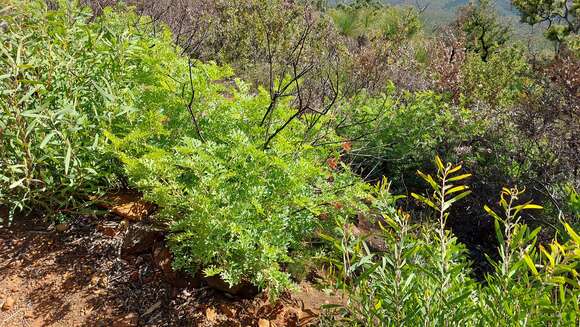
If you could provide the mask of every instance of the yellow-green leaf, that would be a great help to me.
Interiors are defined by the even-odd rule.
[[[450,189],[445,193],[450,194],[457,192],[465,190],[469,188],[468,186],[463,186],[463,185],[461,186],[457,186]]]
[[[411,196],[420,201],[428,205],[434,209],[438,211],[439,209],[432,201],[420,195],[415,193],[411,193]]]
[[[445,169],[442,161],[438,155],[435,156],[435,161],[437,166],[440,171],[444,171],[444,169]]]
[[[462,180],[471,176],[473,175],[471,174],[464,174],[454,177],[448,179],[447,181],[449,182]]]
[[[533,274],[537,276],[539,274],[532,260],[528,254],[526,253],[523,258],[525,262],[533,273]]]
[[[580,237],[568,223],[565,223],[564,226],[568,233],[575,243],[580,244]]]
[[[449,170],[448,174],[452,174],[458,171],[462,168],[462,165],[458,165],[454,167],[450,170]]]

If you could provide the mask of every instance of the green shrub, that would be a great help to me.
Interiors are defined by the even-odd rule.
[[[156,51],[149,48],[154,39],[145,33],[138,32],[132,23],[141,20],[135,14],[127,14],[122,17],[108,13],[90,24],[91,12],[74,6],[52,11],[41,1],[9,1],[1,13],[0,20],[6,23],[7,31],[0,34],[0,136],[0,205],[9,206],[13,211],[38,207],[49,212],[55,209],[74,209],[76,201],[115,184],[119,170],[113,156],[107,153],[103,131],[107,130],[124,134],[139,115],[134,102],[136,85],[143,83],[145,74],[142,55]]]
[[[261,287],[268,287],[275,292],[287,288],[290,282],[287,274],[282,272],[280,264],[291,261],[288,251],[301,249],[303,242],[311,237],[318,221],[316,217],[324,210],[324,205],[344,195],[332,191],[351,187],[336,176],[333,183],[327,180],[333,173],[323,166],[325,159],[333,153],[325,147],[301,147],[306,125],[296,120],[275,139],[268,150],[263,149],[265,127],[259,127],[259,122],[270,99],[264,90],[257,96],[248,95],[240,84],[241,91],[231,90],[234,99],[229,100],[218,93],[215,87],[195,84],[196,93],[204,94],[203,101],[196,102],[195,111],[199,116],[199,129],[203,138],[199,137],[191,121],[180,121],[185,110],[163,114],[151,113],[151,121],[144,123],[123,139],[111,138],[115,147],[126,167],[130,182],[143,192],[146,199],[161,206],[157,217],[170,223],[169,245],[174,255],[174,268],[194,273],[203,268],[206,275],[219,275],[232,286],[246,279]],[[293,112],[281,103],[275,120],[284,121]],[[193,80],[202,76],[205,65],[198,64]],[[345,178],[351,183],[359,183],[345,171]]]
[[[465,96],[465,101],[469,102],[482,101],[483,105],[488,104],[494,109],[499,108],[508,108],[516,103],[523,92],[524,87],[530,83],[529,79],[525,77],[529,67],[522,48],[513,47],[503,47],[489,54],[484,61],[478,53],[468,53],[466,60],[462,68],[463,82],[462,87],[462,91]]]
[[[350,110],[344,112],[344,121],[338,126],[337,133],[346,139],[352,140],[353,149],[348,155],[354,166],[360,168],[366,176],[373,178],[384,175],[394,179],[413,178],[413,172],[426,166],[437,151],[449,151],[480,134],[483,130],[483,122],[477,121],[471,111],[451,105],[443,95],[430,91],[424,91],[399,95],[394,91],[394,87],[391,83],[387,88],[387,92],[380,97],[360,96],[347,105]]]
[[[578,255],[580,238],[569,225],[565,224],[567,242],[562,244],[555,240],[546,247],[535,244],[539,229],[531,231],[521,221],[521,211],[542,208],[530,202],[519,203],[522,192],[517,189],[503,188],[499,204],[504,214],[501,216],[486,206],[486,211],[494,218],[500,254],[498,261],[490,260],[496,270],[486,276],[486,283],[477,283],[470,277],[471,271],[464,248],[446,228],[447,211],[452,204],[469,194],[468,187],[456,184],[470,175],[460,173],[461,166],[445,164],[437,158],[438,173],[436,177],[418,173],[433,189],[433,196],[412,195],[423,204],[434,209],[436,214],[435,224],[430,227],[413,224],[408,214],[394,209],[393,197],[383,187],[375,190],[374,205],[381,210],[382,228],[381,235],[388,247],[385,253],[370,253],[363,240],[346,233],[346,228],[336,228],[334,238],[328,237],[341,257],[348,261],[348,269],[339,269],[343,288],[349,295],[349,304],[343,308],[344,316],[333,323],[344,322],[349,325],[366,326],[398,326],[402,325],[449,326],[484,326],[493,324],[503,326],[544,325],[571,326],[577,323],[580,291],[578,270],[580,263]],[[333,240],[351,238],[350,242],[337,242]],[[357,244],[349,247],[339,246],[335,244]]]
[[[167,29],[153,29],[149,20],[121,7],[106,10],[92,21],[91,12],[63,2],[57,10],[50,10],[41,2],[15,2],[2,14],[10,29],[2,37],[2,67],[7,73],[2,76],[2,151],[0,155],[2,204],[23,208],[41,205],[47,210],[69,210],[76,200],[81,200],[88,194],[116,186],[115,177],[120,174],[147,199],[160,207],[158,217],[169,225],[175,267],[193,273],[202,268],[208,276],[218,274],[231,285],[246,280],[279,292],[291,283],[280,265],[291,261],[289,251],[298,249],[312,236],[320,215],[337,199],[349,200],[363,185],[343,167],[327,167],[325,161],[338,155],[331,146],[309,146],[312,138],[328,143],[337,143],[333,133],[317,134],[330,118],[298,119],[290,97],[282,99],[270,114],[268,126],[259,124],[272,98],[264,89],[252,96],[247,85],[239,80],[234,88],[218,82],[232,77],[231,68],[195,62],[180,56]]]
[[[348,201],[365,186],[344,167],[326,167],[325,161],[336,156],[336,150],[328,146],[309,146],[309,140],[328,122],[322,117],[316,124],[306,124],[307,119],[288,120],[295,115],[296,109],[290,107],[291,98],[282,99],[270,116],[271,126],[282,126],[289,121],[264,150],[264,145],[272,131],[268,126],[261,126],[260,122],[270,102],[270,96],[263,88],[255,95],[250,94],[248,85],[238,80],[234,88],[218,82],[230,77],[232,72],[230,68],[196,62],[179,57],[165,43],[157,42],[155,48],[169,53],[144,55],[147,66],[147,83],[138,88],[139,119],[134,121],[134,127],[127,133],[106,132],[113,150],[124,165],[129,184],[142,192],[145,199],[158,205],[160,209],[156,217],[170,226],[169,245],[174,255],[173,267],[195,274],[202,268],[205,275],[219,275],[232,286],[244,280],[277,293],[290,285],[289,275],[283,271],[283,265],[292,261],[289,252],[301,249],[305,241],[312,237],[319,221],[317,217],[334,201],[341,199]],[[316,139],[334,144],[337,137],[331,134]]]

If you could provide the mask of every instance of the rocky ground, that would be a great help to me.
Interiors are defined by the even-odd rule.
[[[270,303],[265,293],[255,294],[250,286],[233,290],[237,295],[221,291],[226,287],[215,280],[189,278],[171,270],[169,252],[163,245],[163,238],[148,223],[123,220],[119,215],[110,214],[102,219],[80,217],[67,224],[50,225],[29,219],[21,220],[12,226],[0,228],[0,327],[9,326],[258,326],[262,327],[285,326],[307,326],[317,323],[321,305],[341,303],[342,299],[319,290],[308,282],[302,282],[295,293],[283,295],[276,303]]]

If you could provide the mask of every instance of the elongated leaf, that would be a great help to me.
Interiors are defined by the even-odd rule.
[[[498,220],[503,223],[503,219],[490,208],[486,205],[484,205],[484,210],[495,219]]]
[[[528,235],[527,240],[529,241],[535,238],[537,234],[541,231],[541,227],[538,227],[535,229]]]
[[[444,165],[442,161],[438,155],[436,155],[435,158],[435,162],[439,171],[443,172],[445,169]]]
[[[550,264],[550,265],[553,269],[555,265],[555,260],[553,256],[549,253],[546,250],[542,245],[539,245],[540,250],[543,255],[549,260]]]
[[[50,133],[45,136],[39,146],[42,149],[47,145],[55,134],[54,130],[53,132],[52,130]]]
[[[471,174],[463,174],[461,175],[447,179],[448,182],[450,182],[462,180],[467,178],[473,175]]]
[[[411,193],[411,196],[420,201],[428,205],[434,209],[438,211],[439,211],[439,208],[430,200],[420,195],[415,193]]]
[[[102,97],[110,102],[114,102],[115,98],[113,95],[106,91],[93,81],[91,81],[93,85],[101,95]]]
[[[439,186],[434,180],[431,175],[425,174],[418,170],[417,169],[417,174],[421,177],[427,182],[429,183],[434,190],[439,190]]]
[[[580,244],[580,237],[568,223],[565,223],[564,226],[568,233],[575,243]]]
[[[524,254],[523,258],[525,262],[535,276],[536,276],[539,274],[530,256],[526,253],[527,254]]]
[[[471,291],[467,291],[453,299],[447,303],[450,306],[454,305],[461,302],[462,301],[468,297],[471,293]]]
[[[461,191],[465,190],[469,188],[468,186],[463,186],[463,185],[461,186],[457,186],[450,189],[446,192],[446,194],[450,194]]]
[[[494,227],[497,239],[500,244],[504,244],[504,241],[503,232],[501,229],[501,227],[498,220],[496,220],[498,219],[494,220]]]
[[[65,163],[64,161],[65,167],[65,174],[68,175],[70,164],[72,153],[72,148],[69,142],[67,150],[65,157]]]
[[[532,209],[543,209],[543,207],[542,206],[530,203],[528,204],[526,204],[513,207],[518,211]]]
[[[445,202],[443,209],[444,210],[448,209],[452,204],[458,201],[472,193],[472,191],[467,191],[462,193],[461,193],[453,198]]]
[[[449,170],[448,174],[452,174],[460,170],[461,170],[462,166],[463,165],[458,165]]]

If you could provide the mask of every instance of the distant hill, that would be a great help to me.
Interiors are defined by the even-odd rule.
[[[431,33],[439,27],[446,25],[454,20],[457,12],[460,8],[469,4],[471,0],[383,0],[383,3],[400,6],[408,6],[424,9],[422,13],[422,19],[426,33]],[[520,16],[518,10],[513,7],[510,0],[495,0],[495,7],[503,22],[511,26],[516,39],[525,43],[535,50],[550,49],[550,43],[542,36],[543,30],[539,27],[533,28],[526,24],[520,22]],[[352,2],[348,0],[330,0],[329,4],[334,5]]]
[[[403,5],[412,6],[418,8],[426,8],[423,13],[425,22],[427,27],[433,27],[443,25],[449,23],[455,18],[457,10],[464,6],[468,5],[471,2],[467,0],[386,0],[383,2],[394,5]],[[495,6],[500,16],[504,18],[511,23],[519,23],[519,12],[511,5],[511,1],[507,0],[496,0]]]

